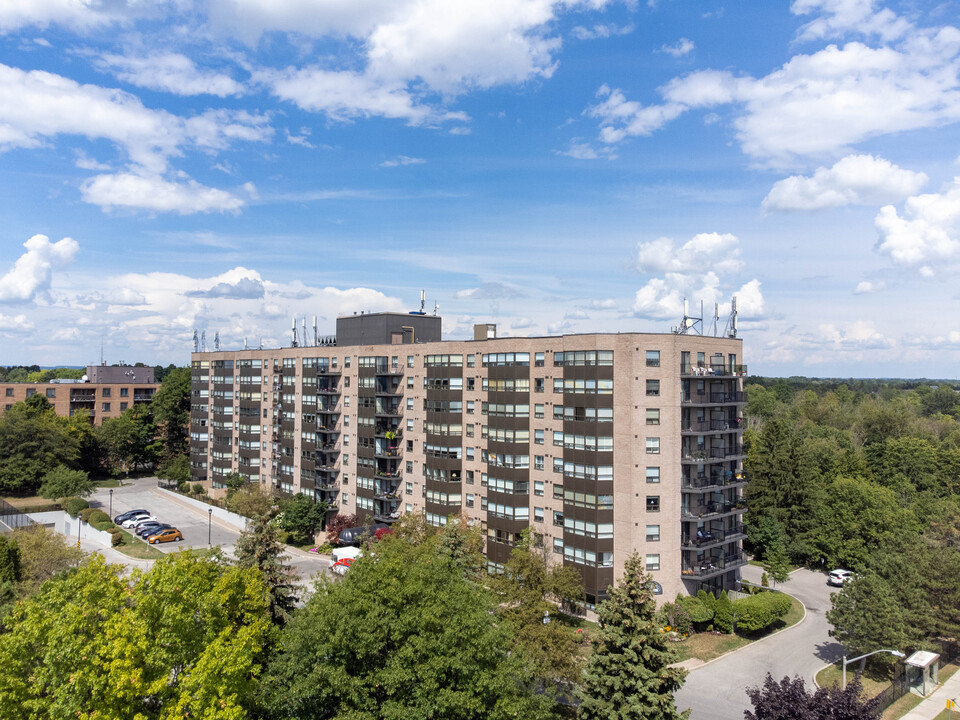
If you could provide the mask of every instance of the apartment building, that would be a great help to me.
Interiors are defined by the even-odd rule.
[[[0,414],[37,393],[44,395],[59,416],[69,417],[79,412],[87,414],[94,425],[101,425],[105,419],[118,417],[127,409],[143,403],[149,404],[161,384],[155,382],[153,368],[128,366],[93,365],[86,368],[86,380],[56,380],[44,383],[19,382],[15,383],[0,383]]]
[[[523,529],[534,527],[557,560],[580,570],[590,605],[603,598],[633,549],[641,553],[663,596],[738,588],[743,536],[742,408],[744,403],[742,340],[686,334],[582,334],[551,337],[497,338],[494,325],[479,325],[473,341],[443,341],[438,316],[381,313],[338,318],[336,344],[278,349],[193,353],[192,363],[191,462],[193,480],[217,488],[231,471],[284,493],[302,492],[329,504],[331,512],[357,514],[367,520],[391,523],[406,513],[422,513],[430,524],[443,525],[450,516],[463,515],[484,530],[489,569],[501,568]]]

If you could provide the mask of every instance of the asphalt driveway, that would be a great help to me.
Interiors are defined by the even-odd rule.
[[[760,685],[768,672],[777,680],[800,675],[811,689],[815,674],[821,667],[843,656],[842,645],[829,637],[829,625],[824,614],[830,607],[830,594],[836,590],[826,584],[826,574],[800,569],[791,574],[789,580],[779,588],[800,600],[806,608],[806,616],[799,624],[689,672],[683,687],[676,695],[676,704],[679,709],[692,708],[691,720],[738,720],[744,717],[744,711],[751,708],[745,688]],[[748,566],[744,574],[750,579],[749,573],[756,569]]]

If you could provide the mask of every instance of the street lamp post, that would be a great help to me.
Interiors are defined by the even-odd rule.
[[[208,508],[208,546],[212,546],[212,508]]]
[[[109,515],[112,521],[113,516],[112,513],[112,506],[113,488],[109,489]]]
[[[884,652],[889,653],[901,659],[905,657],[905,653],[896,650],[886,649],[880,649],[848,660],[846,656],[843,657],[842,680],[842,689],[845,690],[846,684],[846,669],[848,664],[865,658],[878,653]]]

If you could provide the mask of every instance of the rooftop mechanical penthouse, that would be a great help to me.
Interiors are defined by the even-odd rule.
[[[420,314],[377,313],[339,318],[336,338],[315,346],[193,353],[192,358],[191,462],[193,479],[218,489],[231,471],[283,493],[300,492],[329,503],[331,513],[355,513],[368,520],[391,523],[405,513],[422,513],[430,524],[443,525],[450,516],[463,515],[484,530],[489,567],[494,571],[505,561],[523,529],[534,527],[557,560],[580,570],[590,605],[603,598],[634,548],[639,551],[664,596],[739,588],[743,532],[742,410],[745,402],[741,339],[690,334],[582,334],[551,337],[497,338],[495,325],[477,325],[473,341],[441,341],[439,317]]]

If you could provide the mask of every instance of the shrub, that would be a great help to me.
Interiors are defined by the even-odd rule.
[[[190,490],[190,484],[187,480],[183,480],[177,484],[177,490],[182,493],[188,493]]]
[[[192,492],[197,495],[202,495],[205,491],[204,486],[200,483],[194,483],[192,486]]]
[[[715,627],[720,633],[732,633],[733,611],[733,605],[724,589],[716,600],[714,612],[714,623]]]
[[[113,525],[109,528],[107,528],[107,532],[111,533],[113,535],[122,535],[123,532],[121,528],[116,526],[117,525]]]
[[[682,597],[678,599],[678,604],[686,613],[694,624],[703,624],[707,623],[713,619],[714,613],[699,597]]]
[[[79,512],[80,519],[84,522],[88,523],[90,522],[89,518],[95,510],[94,508],[87,507],[83,509]]]
[[[76,497],[71,497],[66,499],[61,503],[65,511],[72,517],[77,517],[81,511],[89,507],[89,503],[84,499]]]
[[[124,537],[123,537],[122,533],[113,533],[111,540],[111,546],[114,547],[121,545],[124,541]]]
[[[678,603],[675,607],[673,615],[673,626],[680,635],[688,635],[692,630],[692,625],[690,617],[681,605]]]
[[[96,525],[106,521],[110,523],[111,519],[103,510],[95,509],[89,514],[87,522],[93,525]]]
[[[775,592],[764,592],[753,596],[735,601],[732,606],[737,619],[737,629],[746,633],[753,633],[767,628],[780,618],[787,614],[792,605],[790,597],[784,594]]]
[[[95,529],[102,531],[109,531],[115,525],[109,520],[100,520],[102,521],[92,523]]]
[[[333,545],[337,545],[339,541],[339,534],[344,530],[352,527],[356,527],[361,524],[359,519],[356,515],[338,514],[328,520],[326,525],[327,541]]]

